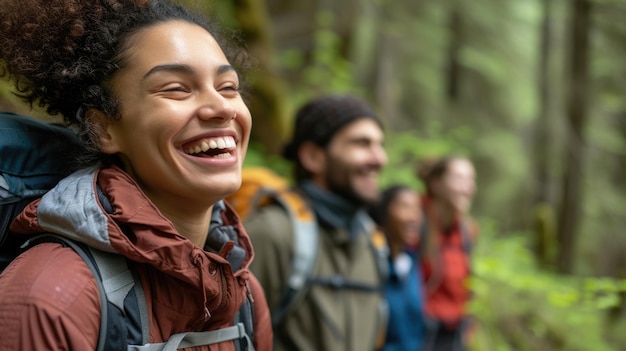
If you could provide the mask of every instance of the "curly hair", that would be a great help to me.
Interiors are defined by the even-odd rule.
[[[225,41],[226,35],[219,27],[179,5],[163,0],[0,0],[0,50],[1,56],[0,77],[13,79],[17,95],[31,105],[36,104],[51,115],[61,114],[66,124],[75,126],[87,148],[98,158],[103,158],[93,137],[94,128],[85,117],[87,109],[94,108],[102,111],[110,118],[119,119],[119,102],[112,94],[108,82],[117,71],[126,65],[127,54],[133,35],[144,28],[172,20],[181,20],[196,24],[207,30],[218,42],[231,63],[239,67],[244,64],[245,54],[234,41]]]

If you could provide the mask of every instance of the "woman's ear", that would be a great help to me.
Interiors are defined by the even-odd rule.
[[[298,151],[298,158],[301,164],[304,168],[315,176],[326,172],[326,156],[325,149],[311,142],[305,142],[300,145]]]
[[[113,136],[110,132],[111,124],[111,119],[103,112],[93,108],[91,108],[86,111],[85,118],[90,122],[88,122],[91,126],[91,137],[101,151],[107,154],[114,154],[119,152],[120,150]]]

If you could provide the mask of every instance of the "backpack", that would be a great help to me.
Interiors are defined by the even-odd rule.
[[[376,287],[350,281],[339,276],[323,277],[313,276],[319,247],[319,235],[317,223],[314,212],[300,194],[293,190],[288,181],[268,168],[262,167],[247,167],[242,170],[242,184],[239,190],[225,199],[243,220],[262,207],[272,203],[277,204],[285,210],[291,221],[294,235],[294,241],[292,269],[287,281],[287,287],[279,299],[278,306],[271,312],[273,328],[277,328],[284,318],[307,292],[307,288],[313,284],[331,286],[335,288],[351,289],[372,292],[382,291],[382,287]],[[370,243],[376,258],[378,271],[382,282],[386,279],[388,272],[387,264],[388,249],[384,235],[378,231],[373,231]],[[387,307],[384,303],[379,306],[380,323],[381,329],[386,329]],[[378,336],[379,340],[384,340],[384,336]]]
[[[44,234],[25,240],[12,236],[8,231],[8,227],[13,219],[28,203],[41,196],[74,170],[72,163],[77,150],[81,148],[79,140],[71,130],[65,127],[44,122],[28,117],[6,112],[0,112],[0,272],[24,250],[44,242],[54,242],[73,249],[85,262],[92,271],[98,286],[101,310],[101,318],[97,350],[125,350],[149,351],[168,350],[205,345],[231,340],[240,340],[234,344],[237,350],[253,351],[253,302],[247,297],[237,314],[232,326],[213,331],[183,333],[171,335],[167,341],[162,343],[149,343],[149,325],[146,301],[142,288],[123,256],[98,250],[54,234]],[[106,211],[113,212],[110,203],[98,188],[98,196]]]
[[[6,267],[11,260],[16,257],[21,243],[15,238],[8,234],[8,227],[12,220],[28,203],[41,196],[63,178],[71,173],[74,169],[73,161],[77,150],[80,150],[80,143],[76,135],[69,129],[59,125],[46,123],[30,118],[7,112],[0,112],[0,272]]]

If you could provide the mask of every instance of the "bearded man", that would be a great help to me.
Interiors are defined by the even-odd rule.
[[[377,200],[379,192],[378,179],[382,168],[387,162],[387,156],[383,146],[384,134],[381,121],[368,104],[359,98],[342,95],[330,95],[316,98],[303,105],[296,114],[293,137],[284,150],[283,156],[294,163],[295,189],[312,210],[317,221],[318,235],[317,257],[312,275],[305,284],[306,291],[274,326],[274,351],[295,350],[356,351],[375,350],[381,328],[386,328],[385,321],[381,316],[382,283],[375,251],[371,249],[371,236],[375,226],[365,210]],[[264,207],[255,213],[244,223],[255,248],[255,257],[250,267],[263,286],[274,321],[278,313],[290,275],[294,254],[294,230],[286,210],[277,204]]]

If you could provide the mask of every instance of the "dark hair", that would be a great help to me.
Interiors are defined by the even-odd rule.
[[[371,217],[374,221],[379,227],[384,227],[387,225],[388,215],[388,211],[390,204],[394,201],[398,194],[404,191],[413,191],[413,189],[406,185],[399,184],[395,184],[386,188],[382,191],[379,199],[374,206],[369,209],[369,213]]]
[[[85,153],[91,155],[91,161],[108,159],[98,149],[94,134],[94,127],[85,115],[88,109],[92,108],[102,111],[108,118],[119,119],[119,101],[113,96],[108,82],[117,70],[125,66],[131,37],[141,29],[172,20],[180,20],[196,24],[204,28],[214,36],[233,65],[238,65],[241,51],[225,42],[218,28],[179,5],[163,0],[14,0],[2,2],[0,13],[0,46],[2,62],[0,76],[14,79],[17,94],[31,105],[36,104],[52,115],[61,114],[66,124],[75,126],[86,148]]]

